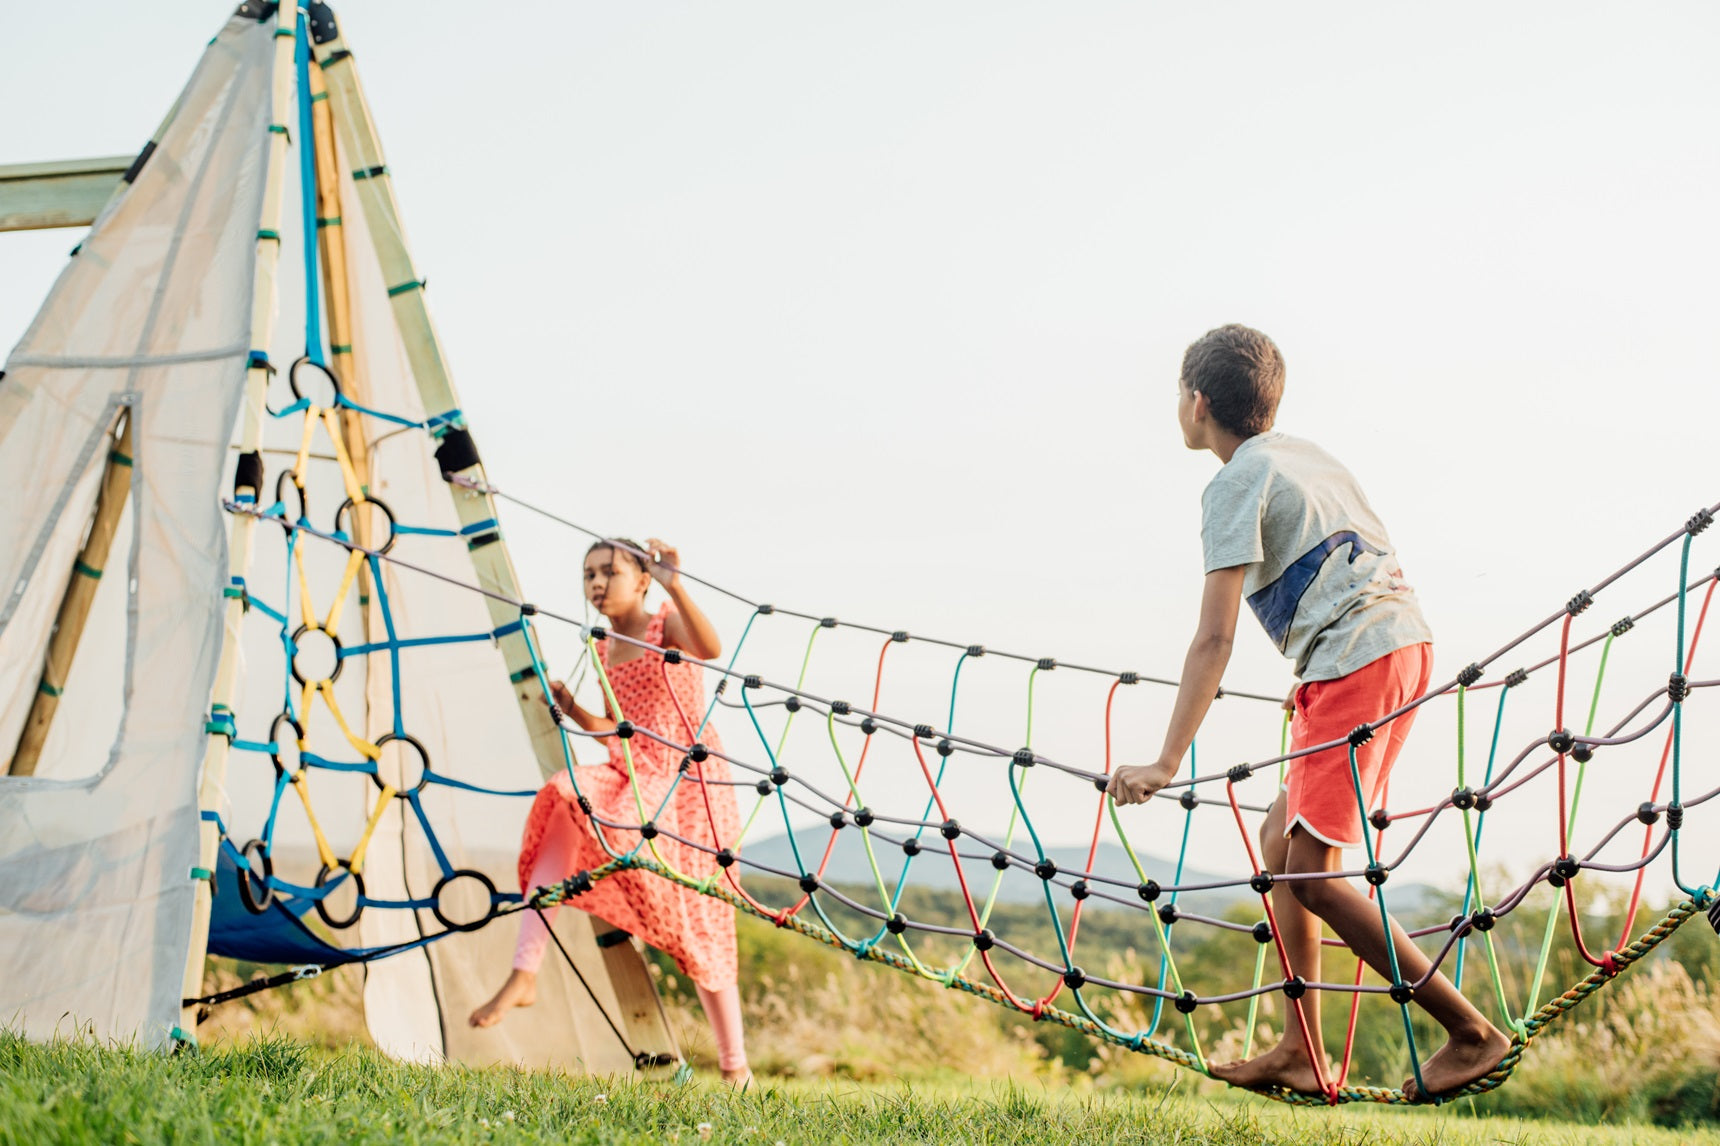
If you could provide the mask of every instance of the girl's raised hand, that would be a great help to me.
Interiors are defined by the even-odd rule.
[[[562,681],[550,681],[550,692],[555,705],[565,713],[571,715],[575,705],[573,694]]]
[[[677,549],[658,538],[647,538],[646,547],[652,556],[649,568],[650,575],[666,589],[672,590],[678,586],[680,559]]]

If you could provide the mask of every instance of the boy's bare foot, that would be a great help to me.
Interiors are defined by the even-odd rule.
[[[1321,1093],[1321,1083],[1304,1050],[1287,1038],[1271,1050],[1249,1060],[1210,1067],[1212,1076],[1237,1087],[1252,1089],[1279,1087],[1306,1093]]]
[[[1407,1099],[1417,1101],[1451,1092],[1479,1079],[1494,1069],[1510,1049],[1512,1041],[1502,1032],[1488,1023],[1483,1029],[1470,1032],[1452,1033],[1443,1047],[1422,1064],[1421,1075],[1427,1091],[1423,1094],[1413,1077],[1405,1080],[1402,1088]]]
[[[738,1090],[744,1090],[749,1088],[754,1080],[750,1067],[742,1067],[735,1070],[722,1070],[722,1076],[724,1081],[732,1085]]]
[[[473,1011],[469,1018],[469,1025],[476,1028],[487,1028],[498,1024],[510,1008],[534,1005],[536,996],[536,977],[535,973],[514,969],[504,984],[490,1000]]]

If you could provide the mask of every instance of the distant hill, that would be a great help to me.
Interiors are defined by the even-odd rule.
[[[1091,868],[1086,867],[1086,846],[1053,846],[1046,853],[1060,872],[1090,870],[1097,876],[1125,881],[1122,887],[1094,885],[1096,890],[1133,901],[1138,877],[1123,847],[1106,841],[1100,845]],[[836,844],[823,880],[847,888],[873,889],[876,881],[859,832],[851,827],[836,833]],[[935,891],[959,891],[959,884],[942,837],[929,831],[921,837],[922,851],[909,868],[908,887]],[[1137,855],[1148,876],[1166,887],[1232,882],[1244,874],[1239,870],[1224,875],[1186,865],[1177,881],[1175,861],[1137,849]],[[1186,911],[1222,917],[1234,904],[1259,901],[1247,885],[1181,892],[1177,903]],[[990,894],[997,872],[988,861],[989,851],[965,837],[958,845],[969,890],[979,900]],[[745,860],[787,873],[798,870],[788,836],[781,835],[749,842],[744,849]],[[1420,884],[1391,885],[1388,903],[1395,914],[1419,920],[1443,898],[1435,890]],[[1032,872],[1013,866],[1006,873],[997,894],[1000,903],[1043,904],[1042,882]],[[827,827],[804,829],[797,839],[808,870],[816,869],[831,834]],[[893,891],[905,858],[899,846],[873,841],[886,888]],[[1057,886],[1052,893],[1060,906],[1074,903],[1068,886]],[[1032,843],[1021,834],[1012,849],[1017,854],[1032,855]],[[1090,908],[1118,907],[1103,899],[1091,899]],[[743,878],[758,876],[749,869],[743,869]]]

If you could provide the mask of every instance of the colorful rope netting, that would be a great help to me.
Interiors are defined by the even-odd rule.
[[[575,898],[607,875],[626,870],[651,872],[823,943],[1137,1052],[1205,1072],[1207,1063],[1193,1017],[1199,1007],[1247,1001],[1250,1032],[1261,997],[1280,992],[1296,1008],[1307,990],[1349,994],[1352,1008],[1343,1062],[1317,1093],[1271,1092],[1287,1103],[1405,1102],[1397,1089],[1348,1085],[1357,1008],[1363,995],[1384,994],[1400,1007],[1412,1067],[1419,1078],[1421,1057],[1408,1006],[1421,982],[1364,983],[1360,963],[1350,982],[1304,983],[1277,938],[1270,900],[1273,878],[1260,867],[1245,814],[1267,810],[1241,801],[1238,789],[1263,770],[1278,776],[1295,756],[1347,745],[1344,739],[1203,775],[1191,770],[1158,795],[1182,808],[1182,844],[1173,869],[1154,873],[1102,791],[1111,770],[1112,703],[1122,686],[1169,681],[907,634],[754,602],[681,570],[682,575],[748,606],[752,614],[726,664],[703,661],[518,601],[522,624],[539,615],[579,627],[590,663],[609,703],[630,771],[634,738],[656,741],[682,756],[681,772],[655,809],[646,805],[634,776],[636,820],[609,819],[579,789],[579,769],[568,768],[577,797],[610,860],[529,896],[537,908]],[[1461,987],[1467,941],[1479,941],[1491,974],[1494,1003],[1515,1041],[1496,1069],[1458,1094],[1490,1091],[1510,1077],[1528,1044],[1578,1002],[1627,969],[1710,901],[1712,884],[1693,882],[1680,865],[1679,840],[1686,810],[1712,800],[1719,788],[1688,797],[1681,749],[1685,703],[1693,693],[1720,683],[1688,677],[1720,572],[1689,579],[1690,547],[1715,512],[1704,508],[1673,534],[1542,622],[1416,701],[1355,730],[1347,740],[1354,774],[1354,749],[1391,721],[1438,697],[1454,699],[1459,728],[1455,791],[1431,806],[1398,812],[1364,805],[1366,867],[1302,878],[1364,878],[1384,920],[1389,907],[1386,883],[1443,814],[1461,816],[1469,868],[1462,912],[1447,925],[1410,932],[1413,938],[1441,937],[1434,970],[1447,965]],[[1049,758],[1029,746],[1013,751],[954,733],[963,667],[983,655],[1027,664],[1030,742],[1034,682],[1055,669],[1107,676],[1103,767],[1087,769]],[[703,784],[701,763],[716,754],[698,738],[720,704],[742,713],[757,738],[759,756],[721,755],[758,794],[738,836],[717,849],[654,824],[681,783]],[[629,643],[670,663],[694,663],[719,680],[704,714],[678,713],[680,728],[654,729],[630,723],[610,690],[596,643],[605,640]],[[1489,808],[1551,770],[1558,780],[1558,852],[1522,883],[1490,898],[1484,894],[1481,855]],[[1642,741],[1659,730],[1665,739],[1647,800],[1579,856],[1571,838],[1585,775],[1597,752]],[[1676,667],[1667,682],[1597,735],[1604,669],[1614,643],[1644,618],[1671,605],[1676,610]],[[1125,982],[1090,973],[1076,959],[1082,912],[1091,900],[1140,913],[1161,951],[1156,982]],[[877,710],[889,651],[912,641],[956,651],[944,729]],[[1086,868],[1060,868],[1047,854],[1023,790],[1034,769],[1090,784],[1096,809]],[[1171,934],[1179,921],[1250,933],[1259,944],[1250,985],[1223,992],[1198,994],[1177,960]],[[818,635],[839,626],[881,636],[871,708],[812,694],[802,687]],[[1573,623],[1618,577],[1679,544],[1678,590],[1586,639],[1573,640]],[[1542,882],[1564,891],[1547,916],[1535,977],[1525,999],[1513,1001],[1500,974],[1493,930]],[[1002,840],[961,824],[942,796],[946,771],[957,757],[1001,763],[1014,810]],[[1229,808],[1250,860],[1250,872],[1222,882],[1182,883],[1193,812],[1204,804]],[[1031,872],[1039,881],[1057,949],[1054,958],[1027,951],[989,928],[1005,872]],[[1635,874],[1627,922],[1616,944],[1596,955],[1585,938],[1572,883],[1582,870]],[[770,616],[810,626],[799,676],[792,687],[736,669],[757,621]],[[1499,749],[1504,710],[1512,691],[1549,667],[1558,676],[1552,731],[1506,759]],[[947,858],[956,877],[968,927],[907,918],[899,907],[920,856]],[[909,808],[885,810],[866,798],[865,769],[875,744],[898,741],[917,765],[925,790]],[[823,720],[842,787],[828,792],[782,756],[789,725],[803,712]],[[1647,866],[1669,851],[1676,883],[1689,898],[1633,939]],[[1252,925],[1179,910],[1179,895],[1244,887],[1259,894],[1265,916]],[[824,879],[838,832],[853,828],[863,843],[875,898]],[[1590,974],[1559,995],[1542,999],[1543,981],[1561,913]],[[1478,785],[1463,746],[1471,694],[1498,692],[1487,759]],[[744,849],[767,804],[779,813],[794,858],[790,869],[748,860]],[[1580,734],[1566,727],[1566,694],[1573,656],[1599,646],[1593,696]],[[1089,1002],[1094,988],[1150,997],[1153,1022],[1141,1031],[1118,1029]],[[1485,667],[1557,625],[1558,652],[1537,663],[1485,681]],[[721,874],[700,879],[674,868],[654,842],[665,837],[713,855]],[[1133,880],[1091,870],[1106,822],[1130,859]],[[768,906],[741,884],[742,871],[798,884],[800,894],[784,906]],[[954,964],[934,966],[915,949],[915,935],[955,937],[969,948]],[[342,544],[357,560],[407,562],[299,522],[290,531]],[[1645,829],[1638,856],[1627,862],[1603,862],[1602,852],[1634,824]],[[1042,991],[1024,991],[1006,978],[1003,954],[1046,979]],[[449,481],[528,508],[598,539],[596,534],[480,483],[448,474]],[[822,854],[795,822],[795,810],[828,822]],[[1416,827],[1395,858],[1382,852],[1383,831],[1393,823]],[[1159,1032],[1166,1003],[1182,1017],[1186,1047]],[[838,732],[849,728],[864,738],[852,762]],[[835,905],[871,928],[855,934],[836,918]],[[782,709],[781,730],[768,734],[764,709]],[[1282,979],[1266,975],[1268,948],[1274,949]],[[989,890],[969,868],[992,869]],[[601,736],[563,725],[564,738]],[[1229,696],[1276,703],[1276,698],[1230,691]],[[739,702],[725,699],[729,683],[739,683]]]

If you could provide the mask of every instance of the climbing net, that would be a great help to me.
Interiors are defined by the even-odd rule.
[[[1250,1038],[1260,1000],[1275,993],[1299,1010],[1308,990],[1349,995],[1351,1015],[1341,1067],[1320,1067],[1318,1092],[1271,1091],[1271,1096],[1292,1103],[1402,1102],[1402,1091],[1350,1083],[1356,1009],[1364,995],[1385,995],[1400,1009],[1410,1064],[1419,1083],[1422,1056],[1408,1007],[1423,980],[1388,983],[1365,983],[1360,962],[1348,982],[1307,982],[1297,974],[1277,934],[1270,891],[1282,879],[1363,879],[1384,921],[1390,906],[1389,881],[1442,818],[1459,818],[1469,870],[1461,910],[1446,924],[1409,933],[1438,947],[1431,962],[1462,984],[1467,947],[1477,941],[1490,972],[1492,1004],[1515,1040],[1498,1068],[1459,1093],[1483,1093],[1505,1082],[1535,1037],[1706,908],[1720,929],[1713,885],[1690,876],[1680,845],[1687,811],[1720,795],[1720,788],[1690,794],[1683,751],[1686,704],[1719,682],[1690,676],[1720,570],[1691,579],[1691,547],[1720,506],[1701,509],[1679,529],[1521,634],[1414,701],[1326,744],[1274,756],[1203,774],[1191,749],[1187,772],[1155,797],[1180,822],[1182,847],[1174,864],[1139,849],[1103,791],[1112,768],[1113,711],[1121,689],[1177,682],[986,648],[762,603],[682,570],[681,575],[749,609],[748,621],[726,662],[704,661],[517,599],[520,627],[540,617],[575,627],[613,716],[633,787],[629,807],[598,807],[581,788],[572,742],[599,735],[561,724],[567,774],[608,860],[551,887],[527,889],[526,905],[540,909],[576,898],[615,872],[646,871],[823,943],[1110,1043],[1205,1072],[1208,1062],[1194,1018],[1200,1008],[1246,1003]],[[1333,748],[1355,750],[1390,723],[1435,700],[1456,705],[1455,789],[1427,806],[1402,810],[1356,798],[1365,819],[1363,868],[1304,876],[1276,876],[1262,869],[1250,822],[1268,809],[1243,797],[1262,774],[1279,778],[1295,757]],[[705,713],[678,712],[677,728],[654,728],[628,719],[610,685],[598,646],[605,641],[633,646],[662,665],[694,664],[715,683]],[[1095,768],[1054,759],[1032,746],[1033,685],[1052,670],[1109,678],[1103,707],[1104,755]],[[1490,811],[1550,773],[1557,784],[1556,851],[1520,882],[1489,895],[1481,857]],[[1029,743],[1010,749],[956,731],[963,667],[986,656],[1026,667]],[[1602,686],[1613,645],[1648,616],[1673,609],[1676,646],[1668,679],[1610,723],[1602,722]],[[1661,749],[1639,805],[1582,848],[1576,838],[1578,808],[1591,762],[1654,737]],[[296,549],[316,539],[347,550],[346,594],[360,569],[377,585],[385,562],[449,580],[392,552],[395,537],[446,532],[389,524],[385,540],[365,546],[342,527],[364,492],[349,488],[332,530],[319,531],[283,497],[267,509],[234,500],[228,508],[278,521]],[[1091,973],[1078,960],[1081,915],[1093,904],[1137,914],[1158,943],[1158,973],[1138,983]],[[879,708],[890,650],[912,642],[953,654],[946,718],[936,725]],[[703,763],[715,756],[731,765],[737,792],[756,791],[738,834],[680,834],[658,823],[681,785],[705,786]],[[840,627],[880,639],[870,705],[814,694],[804,687],[818,636]],[[1085,865],[1060,865],[1049,855],[1024,790],[1038,771],[1066,784],[1061,801],[1087,790],[1095,813]],[[1178,965],[1178,924],[1248,933],[1258,945],[1250,981],[1202,991],[1209,968]],[[1526,997],[1514,999],[1500,971],[1496,926],[1516,914],[1542,884],[1559,891],[1545,918],[1536,966]],[[1673,548],[1679,560],[1675,591],[1586,636],[1578,620],[1618,579]],[[1189,836],[1199,808],[1221,807],[1242,839],[1247,868],[1226,879],[1184,882]],[[1010,873],[1037,879],[1056,951],[1035,953],[993,928],[999,888]],[[1586,871],[1632,878],[1623,931],[1611,946],[1592,944],[1575,897],[1575,880]],[[952,771],[972,765],[1008,788],[1012,812],[1001,834],[964,825],[945,796]],[[805,652],[792,685],[748,671],[743,659],[760,622],[804,627]],[[1512,753],[1501,749],[1507,702],[1530,678],[1556,677],[1550,727]],[[918,864],[947,864],[959,889],[964,921],[911,918],[901,909]],[[358,763],[331,762],[299,745],[297,770],[281,764],[278,741],[234,744],[276,758],[276,801],[315,767],[375,773],[380,746],[344,731]],[[1666,855],[1684,900],[1658,922],[1635,934],[1648,867]],[[646,799],[631,746],[642,740],[661,744],[682,761],[666,795]],[[306,605],[297,628],[271,609],[301,688],[296,712],[331,694],[296,663],[305,637],[320,628]],[[1541,995],[1561,915],[1589,975],[1548,999]],[[1185,897],[1227,889],[1258,895],[1262,916],[1251,922],[1187,911]],[[318,902],[343,879],[358,881],[364,840],[339,862],[319,837],[324,867],[314,887],[265,884]],[[858,834],[871,876],[869,890],[826,879],[839,832]],[[744,718],[756,748],[721,753],[699,739],[719,705]],[[1093,1003],[1096,990],[1151,1000],[1151,1024],[1125,1031]],[[784,751],[795,719],[822,720],[831,752],[827,761],[791,759]],[[624,550],[629,546],[471,478],[445,473],[448,482],[511,504]],[[919,793],[867,782],[867,761],[905,752],[919,778]],[[421,749],[417,786],[379,784],[378,805],[405,798],[431,840],[435,837],[415,793],[439,779]],[[1569,698],[1580,654],[1598,649],[1592,697],[1578,732]],[[785,829],[793,865],[774,865],[746,855],[770,819]],[[1492,694],[1492,731],[1484,764],[1465,748],[1470,709]],[[1557,633],[1555,653],[1493,678],[1487,670],[1540,635]],[[1131,872],[1100,871],[1093,863],[1107,825],[1128,858]],[[798,885],[786,902],[769,905],[741,881],[744,873]],[[716,874],[690,873],[676,866],[661,839],[712,858]],[[398,673],[400,653],[420,641],[396,639],[335,653],[387,655]],[[961,941],[967,953],[941,965],[923,952],[926,937]],[[518,901],[490,886],[491,910],[480,919],[442,920],[450,926],[480,926]],[[366,899],[359,888],[358,906],[438,908],[433,900],[392,903]],[[277,727],[300,733],[290,688]],[[1410,837],[1391,855],[1383,836],[1394,825]],[[1275,697],[1228,691],[1237,702],[1279,702]],[[1181,1039],[1162,1023],[1167,1008],[1180,1015]],[[445,881],[481,874],[454,871],[437,850]],[[324,412],[306,404],[306,430]],[[547,674],[534,651],[533,669],[547,688]],[[485,640],[494,632],[434,639]]]

